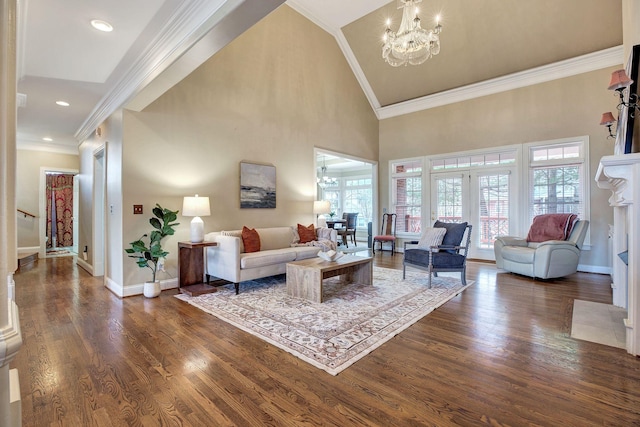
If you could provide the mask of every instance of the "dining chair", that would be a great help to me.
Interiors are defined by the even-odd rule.
[[[396,231],[396,213],[384,213],[382,219],[382,223],[381,230],[380,234],[373,237],[372,248],[373,255],[375,252],[375,246],[376,242],[380,242],[380,251],[383,251],[383,243],[391,243],[391,254],[394,255],[395,253]]]
[[[346,219],[346,223],[344,227],[338,230],[338,235],[342,236],[342,242],[348,249],[348,236],[351,236],[351,240],[354,245],[357,246],[356,240],[355,239],[357,223],[357,219],[358,213],[344,213],[342,218]]]

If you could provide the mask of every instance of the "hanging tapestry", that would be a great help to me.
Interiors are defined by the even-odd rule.
[[[52,174],[48,173],[46,176],[46,199],[47,203],[46,212],[47,219],[46,228],[47,241],[46,248],[69,247],[73,246],[73,181],[74,175],[70,174]]]

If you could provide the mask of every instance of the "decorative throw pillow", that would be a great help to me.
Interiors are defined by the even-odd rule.
[[[438,246],[442,244],[444,236],[447,231],[445,228],[433,228],[429,227],[424,230],[421,236],[418,244],[418,248],[423,249],[428,249],[432,246]]]
[[[316,236],[314,226],[315,225],[311,224],[307,227],[297,223],[297,229],[300,239],[299,243],[303,244],[309,242],[316,240]]]
[[[260,251],[260,238],[258,233],[255,229],[250,229],[243,225],[242,233],[242,237],[245,253],[257,252]]]
[[[437,220],[432,227],[437,228],[444,228],[446,231],[444,238],[442,242],[442,246],[459,246],[461,243],[468,224],[467,222],[459,223],[447,223]],[[446,250],[446,252],[453,253],[457,253],[457,250]]]

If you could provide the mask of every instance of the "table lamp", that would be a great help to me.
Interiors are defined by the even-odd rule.
[[[331,212],[331,208],[330,201],[326,200],[321,200],[319,201],[314,201],[313,209],[313,213],[318,214],[317,221],[317,227],[327,227],[326,219],[324,215]]]
[[[190,241],[193,243],[199,243],[204,241],[204,224],[200,216],[210,216],[210,208],[209,197],[199,197],[196,193],[195,197],[184,197],[183,204],[182,215],[188,217],[194,217],[190,224]]]

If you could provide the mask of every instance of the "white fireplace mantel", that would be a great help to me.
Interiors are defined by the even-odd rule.
[[[626,331],[626,347],[628,352],[636,356],[640,354],[640,153],[606,156],[601,159],[595,179],[600,188],[607,189],[612,192],[609,202],[614,209],[613,239],[612,246],[614,255],[612,259],[613,295],[613,304],[627,309],[628,314],[625,320]],[[628,265],[617,255],[628,250]]]

